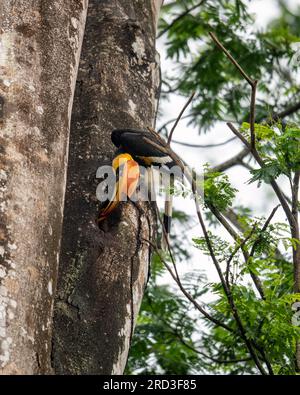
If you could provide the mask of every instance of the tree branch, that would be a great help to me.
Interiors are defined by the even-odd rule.
[[[223,360],[219,359],[215,356],[210,356],[205,353],[202,351],[197,349],[186,342],[183,338],[176,330],[172,332],[184,346],[198,354],[215,363],[220,364],[233,364],[238,363],[251,361],[252,359],[253,358],[249,357],[238,359]]]
[[[238,244],[231,254],[229,258],[226,263],[226,273],[225,278],[228,285],[229,287],[229,278],[230,264],[234,257],[241,248],[243,251],[243,248],[247,242],[251,237],[256,229],[257,225],[258,224],[255,224],[248,236],[245,238],[243,240],[240,244]]]
[[[210,144],[202,144],[204,145],[198,144],[194,144],[172,140],[172,143],[178,144],[180,145],[189,147],[194,148],[210,148],[222,146],[227,144],[231,142],[237,138],[234,137],[220,143]]]
[[[238,154],[224,162],[220,164],[213,167],[211,171],[222,172],[238,164],[242,164],[242,160],[249,154],[249,149],[247,148],[245,148],[238,153]]]
[[[250,116],[250,122],[251,142],[251,148],[255,150],[255,109],[256,93],[258,81],[256,80],[252,80],[239,64],[233,57],[229,52],[221,43],[217,38],[214,33],[210,32],[209,33],[209,34],[213,40],[217,45],[225,54],[227,57],[232,63],[239,71],[243,78],[247,81],[251,88],[251,93]]]
[[[300,110],[300,100],[299,102],[288,108],[278,113],[275,113],[272,117],[273,120],[277,121],[277,120],[285,118],[287,116],[291,115]]]
[[[294,275],[294,289],[295,293],[300,293],[300,256],[299,235],[300,237],[298,216],[299,208],[298,209],[299,202],[298,196],[299,194],[299,190],[300,170],[297,170],[294,175],[292,189],[292,213],[294,220],[294,225],[292,228],[292,237],[297,240],[295,248],[293,248],[293,253]],[[300,360],[299,363],[299,371],[300,369]]]
[[[224,217],[220,211],[215,207],[210,205],[209,208],[211,211],[236,242],[238,242],[240,238],[238,234],[232,227]],[[250,269],[249,268],[250,275],[256,288],[260,295],[262,299],[265,299],[265,296],[262,284],[260,278]],[[249,260],[249,255],[248,251],[244,248],[243,244],[241,248],[244,256],[245,262],[247,264]]]
[[[300,251],[299,238],[300,240],[299,223],[298,215],[299,207],[298,209],[299,201],[298,197],[299,193],[300,170],[295,172],[293,181],[292,190],[292,213],[294,220],[294,225],[292,228],[292,237],[296,240],[296,244],[295,249],[293,246],[293,255],[294,277],[294,292],[299,294],[300,290]],[[297,372],[300,372],[300,341],[297,341],[296,346],[296,356]]]
[[[214,33],[210,32],[209,33],[210,36],[219,48],[222,52],[223,51],[228,58],[232,63],[239,71],[240,73],[243,77],[249,84],[251,86],[252,86],[254,82],[247,74],[243,69],[238,63],[224,46],[223,46]]]
[[[250,124],[251,144],[251,148],[254,149],[255,149],[255,110],[256,92],[258,80],[254,80],[250,85],[251,85],[251,94],[250,113]]]
[[[254,256],[255,250],[262,237],[263,233],[265,232],[269,225],[276,212],[280,206],[281,205],[277,205],[272,211],[265,223],[260,232],[258,237],[253,244],[249,257],[250,258],[252,258]]]
[[[167,145],[170,146],[170,145],[174,131],[175,130],[177,125],[183,114],[186,109],[191,102],[195,94],[195,92],[192,92],[192,93],[188,100],[182,109],[177,118],[174,125],[171,130],[167,141]]]

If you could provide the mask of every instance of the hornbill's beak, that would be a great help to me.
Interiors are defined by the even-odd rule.
[[[116,182],[114,192],[111,199],[105,207],[101,209],[100,214],[98,218],[98,222],[100,222],[107,218],[114,209],[116,208],[120,201],[127,200],[127,196],[129,199],[134,193],[137,187],[139,180],[140,172],[138,163],[134,161],[130,154],[125,153],[117,156],[113,161],[112,166],[116,174]]]

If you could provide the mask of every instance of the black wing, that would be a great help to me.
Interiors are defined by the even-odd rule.
[[[116,147],[121,148],[125,151],[130,153],[131,155],[145,157],[164,157],[167,155],[162,151],[148,143],[144,139],[145,137],[160,146],[159,140],[156,140],[154,136],[149,132],[141,130],[136,130],[128,129],[118,130],[118,129],[113,131],[111,137],[112,141]]]

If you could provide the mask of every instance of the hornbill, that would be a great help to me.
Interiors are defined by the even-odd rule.
[[[146,167],[159,166],[161,170],[170,173],[170,188],[173,189],[174,185],[174,173],[171,173],[170,171],[176,164],[169,154],[166,148],[168,144],[153,131],[129,129],[116,129],[112,131],[111,138],[113,143],[118,149],[117,153],[129,153],[137,163]],[[166,239],[169,239],[172,215],[172,195],[168,193],[168,197],[165,202],[165,210],[163,223],[165,230]],[[165,237],[162,238],[164,245],[166,242]]]
[[[116,208],[119,202],[127,198],[132,196],[136,189],[139,182],[140,171],[138,163],[134,161],[131,155],[127,153],[120,153],[113,159],[112,166],[115,172],[116,177],[116,181],[111,199],[107,201],[106,205],[101,209],[100,214],[98,218],[98,222],[100,222],[107,218],[110,213]]]

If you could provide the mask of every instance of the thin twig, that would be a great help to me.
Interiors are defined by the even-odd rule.
[[[158,130],[157,129],[157,133],[161,133],[163,129],[166,129],[168,125],[176,121],[177,118],[174,118],[170,119],[160,126]],[[194,111],[189,113],[188,114],[181,117],[182,120],[185,119],[198,116],[203,114],[200,112]],[[221,121],[226,123],[227,122],[235,122],[235,120],[215,119],[213,120],[216,122],[217,122]]]
[[[294,173],[292,192],[292,213],[294,220],[294,225],[292,228],[292,237],[297,240],[295,248],[293,248],[293,254],[294,276],[294,289],[295,293],[300,293],[300,255],[299,236],[300,238],[298,213],[299,209],[298,207],[299,203],[299,199],[298,197],[299,193],[300,171],[300,169]],[[297,360],[299,372],[300,370],[300,360]],[[298,343],[299,351],[300,356],[300,343]]]
[[[256,141],[255,140],[255,112],[256,104],[255,106],[256,100],[256,93],[257,85],[258,81],[256,80],[255,79],[251,85],[251,94],[250,113],[250,128],[251,142],[251,146],[252,150],[254,150]]]
[[[280,205],[277,205],[272,211],[268,218],[267,219],[260,232],[257,239],[255,241],[252,246],[252,248],[250,252],[249,258],[251,258],[254,256],[255,250],[261,239],[264,232],[265,232],[274,216]]]
[[[229,285],[229,278],[230,264],[233,259],[239,250],[240,249],[244,250],[243,249],[243,248],[247,242],[251,237],[256,229],[257,225],[258,224],[255,224],[252,229],[251,231],[246,238],[244,238],[240,244],[235,247],[237,248],[234,249],[226,263],[226,273],[225,277],[228,287]]]
[[[223,46],[214,33],[210,32],[209,33],[209,34],[213,40],[221,50],[225,53],[228,58],[240,72],[241,75],[245,78],[248,83],[252,86],[254,82],[247,74],[234,58],[232,56],[227,49]]]
[[[281,111],[281,112],[276,113],[271,116],[271,119],[277,121],[286,117],[287,116],[291,115],[300,110],[300,101],[292,106],[286,109]]]
[[[249,149],[247,148],[243,148],[239,153],[232,157],[228,160],[220,164],[213,167],[212,170],[213,171],[222,172],[238,164],[241,164],[241,162],[248,154],[249,156]]]
[[[210,356],[203,352],[204,351],[199,350],[192,346],[187,343],[180,334],[177,333],[177,331],[175,331],[171,333],[173,333],[183,345],[196,353],[215,363],[220,364],[233,364],[238,363],[251,361],[252,359],[251,357],[247,357],[239,359],[222,360],[217,358],[216,356]]]
[[[172,136],[176,127],[178,123],[181,118],[181,117],[188,106],[191,102],[195,94],[195,92],[193,92],[184,106],[178,116],[176,120],[174,125],[171,130],[167,141],[167,144],[169,147],[172,139]]]
[[[251,93],[250,116],[250,124],[251,142],[251,146],[253,150],[255,147],[255,111],[256,93],[258,81],[251,78],[248,75],[243,69],[240,65],[233,57],[229,52],[221,43],[215,35],[214,33],[210,32],[209,33],[209,34],[213,40],[217,45],[225,54],[232,63],[239,71],[243,78],[248,82],[251,87]]]
[[[211,205],[208,206],[211,211],[223,226],[233,238],[237,243],[240,238],[238,234],[228,222],[224,216],[220,212],[217,208]],[[249,267],[249,272],[254,284],[262,299],[265,299],[265,295],[261,281],[257,274],[252,271]],[[242,249],[243,254],[245,261],[246,265],[247,264],[249,260],[249,255],[248,251],[244,248],[243,244]]]
[[[162,126],[161,125],[157,131],[158,135],[159,134],[163,131],[161,130],[167,129],[167,126],[172,123],[176,121],[177,118],[173,118],[166,121]],[[181,119],[185,119],[196,116],[197,114],[192,112],[188,114],[181,117]]]
[[[254,169],[251,165],[247,163],[242,160],[240,161],[240,165],[250,171],[253,171]]]
[[[220,143],[210,144],[202,144],[204,145],[198,144],[194,144],[172,140],[172,143],[178,144],[180,145],[189,147],[194,148],[211,148],[216,147],[223,146],[231,142],[237,138],[234,137]]]

